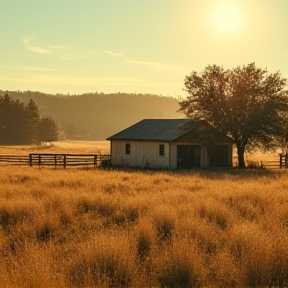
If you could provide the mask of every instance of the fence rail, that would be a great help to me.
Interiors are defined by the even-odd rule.
[[[106,167],[110,166],[110,161],[111,157],[110,155],[96,154],[65,154],[43,153],[32,153],[26,156],[12,155],[0,155],[0,165],[14,165],[47,166],[62,167],[66,168],[68,166],[81,166]]]
[[[277,169],[288,168],[288,155],[286,154],[279,154],[279,158],[274,160],[271,160],[261,161],[261,167],[269,169]]]
[[[24,155],[19,156],[17,155],[0,155],[0,165],[29,165],[29,154],[28,156],[26,155],[22,156]]]
[[[10,165],[21,166],[27,165],[34,166],[46,166],[63,167],[72,166],[77,167],[77,166],[108,167],[110,166],[111,159],[111,155],[101,154],[65,154],[43,153],[32,153],[28,155],[8,155],[4,154],[0,155],[0,166]],[[288,155],[282,155],[280,154],[278,159],[273,160],[269,160],[252,163],[248,163],[248,165],[254,164],[252,166],[256,168],[259,167],[270,169],[277,169],[288,168]]]
[[[268,161],[261,161],[261,167],[269,169],[276,169],[287,168],[287,166],[286,165],[282,165],[282,166],[281,168],[280,161],[278,160],[270,160]]]

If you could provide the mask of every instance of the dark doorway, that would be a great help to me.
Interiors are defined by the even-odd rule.
[[[230,146],[224,145],[211,145],[213,146],[209,146],[208,148],[209,166],[212,167],[227,167],[228,165],[228,147]]]
[[[177,168],[179,169],[183,168],[184,169],[198,167],[202,166],[201,165],[201,146],[199,145],[177,145]]]

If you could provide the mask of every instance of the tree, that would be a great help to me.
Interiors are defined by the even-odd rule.
[[[5,96],[0,96],[0,143],[5,145],[10,144],[29,144],[36,143],[38,144],[42,141],[51,141],[58,140],[58,136],[57,127],[54,121],[50,117],[46,118],[40,118],[40,113],[38,107],[33,100],[30,100],[26,107],[19,99],[13,101],[7,93]]]
[[[57,127],[55,123],[51,117],[45,117],[47,118],[42,118],[39,123],[39,129],[38,138],[40,142],[46,142],[57,141],[58,139],[58,131]]]
[[[5,144],[26,144],[25,129],[24,129],[26,121],[24,104],[19,101],[20,100],[13,101],[7,93],[4,97],[0,97],[0,143]]]
[[[17,99],[17,100],[13,101],[12,104],[9,117],[9,127],[8,129],[9,141],[10,144],[14,144],[13,143],[18,145],[23,144],[27,144],[30,142],[27,138],[26,129],[27,117],[24,104]]]
[[[244,154],[246,150],[258,147],[270,149],[278,145],[283,138],[287,139],[288,109],[288,93],[285,89],[287,83],[287,79],[283,78],[279,72],[273,73],[269,73],[265,70],[256,67],[254,62],[249,64],[229,70],[225,70],[221,67],[215,65],[206,67],[203,72],[199,74],[194,71],[185,78],[185,88],[189,95],[186,100],[180,102],[180,111],[184,112],[188,118],[195,119],[203,119],[210,123],[220,131],[230,136],[234,141],[237,148],[239,168],[245,168]]]
[[[31,99],[30,100],[26,107],[27,119],[26,132],[27,138],[29,141],[29,143],[38,143],[38,129],[40,118],[40,112],[38,107],[35,102]]]
[[[0,142],[2,145],[5,141],[7,128],[7,117],[8,119],[7,113],[11,103],[11,99],[10,98],[6,93],[5,96],[0,96]]]

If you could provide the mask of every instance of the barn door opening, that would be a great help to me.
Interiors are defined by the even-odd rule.
[[[212,167],[227,167],[228,165],[228,146],[226,145],[213,145],[208,147],[208,151],[207,151],[209,159],[209,166]]]
[[[179,169],[184,168],[182,169],[187,169],[201,166],[201,146],[199,145],[177,145],[177,168]]]

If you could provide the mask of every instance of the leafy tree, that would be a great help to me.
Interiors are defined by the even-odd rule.
[[[10,103],[11,105],[11,100],[9,96],[6,93],[5,96],[0,96],[0,143],[4,143],[5,141],[5,136],[7,129],[7,115],[8,113],[7,108],[8,110]]]
[[[27,137],[28,138],[30,143],[38,143],[38,129],[40,118],[40,112],[38,107],[35,102],[31,99],[30,100],[26,107],[27,117],[26,133]]]
[[[27,117],[24,104],[22,103],[17,99],[17,100],[12,102],[9,118],[9,122],[8,120],[9,125],[7,130],[9,137],[6,138],[9,139],[9,143],[12,144],[27,144],[30,142],[27,138],[26,129],[25,129],[27,122]]]
[[[5,145],[6,144],[38,144],[42,141],[50,141],[57,140],[58,136],[57,131],[57,127],[51,117],[40,119],[40,113],[38,107],[33,100],[30,100],[26,107],[23,103],[18,100],[13,101],[7,93],[5,96],[0,96],[0,143]]]
[[[13,101],[7,93],[4,97],[0,97],[0,142],[4,144],[25,144],[26,142],[25,134],[24,130],[26,118],[25,117],[25,109],[24,104],[19,102],[19,100]]]
[[[39,123],[39,129],[38,138],[40,142],[46,142],[57,141],[58,139],[58,135],[57,126],[51,117],[45,117],[47,118],[42,118]]]
[[[244,154],[246,150],[256,147],[261,147],[266,149],[270,149],[276,146],[282,138],[287,138],[288,108],[288,94],[285,88],[287,84],[287,79],[283,78],[279,72],[273,73],[269,73],[265,70],[256,67],[254,62],[246,65],[229,70],[225,70],[221,67],[215,65],[206,67],[200,74],[194,71],[185,78],[185,89],[189,94],[186,100],[180,101],[180,111],[184,112],[188,118],[195,119],[203,119],[214,125],[217,129],[231,137],[236,145],[238,154],[238,162],[239,168],[245,168]]]

